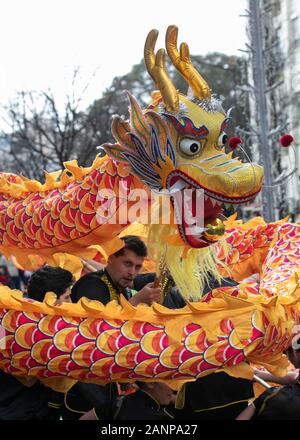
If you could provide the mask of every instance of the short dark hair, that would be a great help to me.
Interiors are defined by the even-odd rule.
[[[58,299],[74,281],[73,275],[70,271],[63,269],[59,267],[52,267],[47,265],[37,270],[37,271],[32,274],[28,282],[27,293],[28,297],[37,301],[43,301],[44,297],[47,292],[53,292],[57,295]]]
[[[133,252],[140,257],[147,257],[147,248],[145,244],[139,237],[135,236],[125,236],[121,238],[125,243],[125,246],[113,255],[117,257],[120,256],[124,254],[124,250],[127,249]]]

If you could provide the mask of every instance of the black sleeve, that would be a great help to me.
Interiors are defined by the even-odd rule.
[[[226,277],[227,278],[222,278],[220,284],[214,277],[210,276],[209,276],[207,281],[204,286],[202,294],[203,296],[205,295],[214,289],[224,287],[232,287],[237,285],[238,283],[234,280],[230,278]]]
[[[247,379],[237,378],[230,376],[224,372],[214,373],[204,377],[199,378],[194,382],[189,382],[186,384],[185,393],[186,400],[193,411],[198,412],[206,410],[211,410],[215,408],[224,409],[228,408],[234,404],[232,403],[246,402],[254,396],[253,387],[253,382]],[[239,409],[241,413],[243,408]]]
[[[108,405],[118,397],[118,389],[116,383],[110,383],[104,386],[99,385],[91,383],[87,383],[77,382],[77,391],[80,396],[84,399],[93,407],[104,407]]]
[[[15,377],[0,370],[0,381],[1,385],[0,402],[0,420],[43,420],[59,418],[59,412],[53,406],[49,406],[50,395],[52,398],[54,392],[37,381],[32,386],[25,386]]]
[[[176,287],[174,287],[169,291],[164,299],[163,305],[168,308],[173,309],[179,309],[185,307],[186,303],[184,299],[181,295]]]
[[[99,406],[94,408],[94,412],[98,420],[102,420],[106,421],[113,420],[115,415],[123,401],[122,396],[120,399],[116,399],[113,401],[105,405]]]
[[[14,376],[4,372],[4,371],[0,370],[0,381],[1,385],[0,402],[0,408],[7,406],[17,398],[22,392],[22,391],[26,390],[26,386],[24,385],[19,381]],[[1,410],[0,413],[1,415]]]
[[[253,418],[254,419],[255,419],[260,416],[266,405],[266,403],[269,399],[277,394],[280,389],[280,387],[273,387],[266,390],[254,400],[253,405],[255,408],[255,412]]]
[[[85,297],[92,300],[96,300],[100,301],[104,304],[106,304],[110,301],[110,297],[109,290],[105,284],[98,278],[88,275],[78,280],[73,287],[71,295],[72,302],[77,302],[80,298]]]
[[[142,273],[144,274],[140,274],[135,277],[133,283],[134,285],[134,289],[138,291],[142,289],[145,285],[149,283],[154,282],[156,275],[156,273]]]

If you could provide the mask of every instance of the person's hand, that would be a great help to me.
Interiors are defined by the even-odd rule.
[[[255,377],[262,379],[264,381],[270,382],[282,385],[284,385],[296,383],[299,376],[299,370],[297,369],[289,370],[286,376],[280,377],[275,376],[267,371],[266,369],[262,368],[263,369],[254,368],[254,379],[255,381]]]
[[[161,296],[161,287],[155,287],[154,282],[150,283],[149,283],[145,286],[130,299],[129,301],[132,305],[136,306],[137,304],[144,303],[150,305],[154,302],[156,302],[160,300]]]
[[[253,367],[253,371],[254,375],[263,379],[267,376],[265,375],[270,373],[266,370],[266,369],[262,367],[258,368],[257,367]]]

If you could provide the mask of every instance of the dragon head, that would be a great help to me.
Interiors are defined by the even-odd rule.
[[[203,228],[195,227],[191,229],[192,224],[185,221],[186,215],[182,216],[182,221],[177,223],[181,238],[189,247],[196,248],[205,247],[218,240],[225,230],[222,220],[222,207],[229,205],[239,205],[252,201],[261,189],[263,178],[263,168],[253,163],[244,163],[225,153],[226,131],[229,115],[223,110],[220,100],[213,95],[208,85],[192,64],[187,43],[182,43],[178,51],[177,46],[178,30],[176,26],[169,26],[166,36],[166,49],[173,64],[186,80],[189,86],[188,97],[177,91],[166,71],[165,64],[165,52],[162,48],[155,54],[155,45],[159,31],[153,30],[148,34],[145,45],[144,56],[147,70],[160,90],[152,93],[152,102],[146,110],[142,111],[135,99],[129,93],[130,109],[130,120],[126,121],[118,116],[113,118],[112,131],[117,143],[104,145],[107,154],[120,161],[129,163],[132,171],[151,189],[171,194],[171,198],[175,213],[187,209],[181,197],[183,190],[190,189],[189,208],[195,214],[196,194],[202,191],[203,199]]]

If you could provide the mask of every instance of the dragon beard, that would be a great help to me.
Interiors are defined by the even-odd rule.
[[[229,270],[224,263],[217,256],[221,248],[223,257],[228,253],[228,245],[225,238],[220,239],[218,243],[212,245],[207,247],[198,249],[194,248],[185,248],[180,245],[173,245],[168,242],[168,237],[174,237],[176,230],[173,225],[150,225],[148,232],[148,249],[150,258],[157,263],[156,271],[158,274],[163,266],[168,270],[181,294],[187,301],[198,301],[202,294],[205,284],[209,284],[209,278],[212,277],[219,282],[223,279],[220,270],[222,267],[222,273]]]

